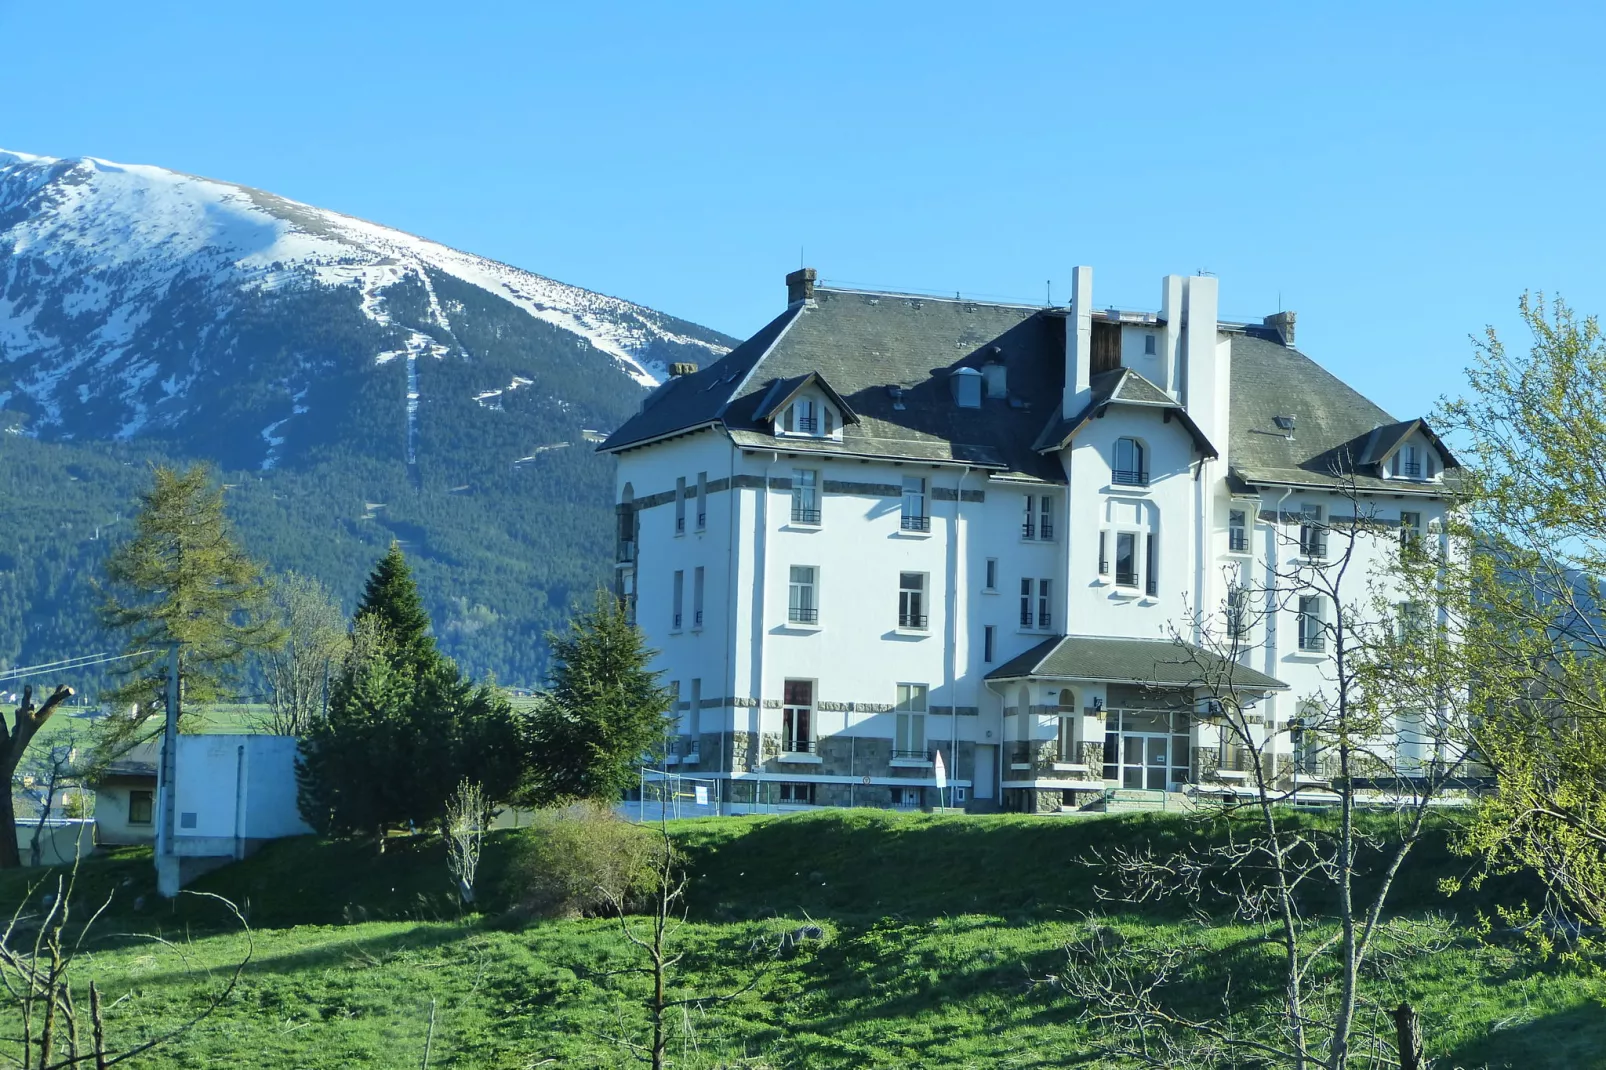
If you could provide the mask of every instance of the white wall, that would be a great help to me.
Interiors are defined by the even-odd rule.
[[[177,742],[174,835],[174,853],[193,856],[242,855],[246,842],[312,833],[297,811],[294,760],[298,741],[292,737],[261,735],[180,735]],[[161,794],[155,821],[161,824]]]

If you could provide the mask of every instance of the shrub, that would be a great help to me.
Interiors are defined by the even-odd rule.
[[[628,822],[603,804],[578,801],[567,806],[538,812],[521,839],[510,873],[510,899],[520,910],[533,916],[551,918],[613,914],[655,890],[655,865],[665,845],[654,830]]]

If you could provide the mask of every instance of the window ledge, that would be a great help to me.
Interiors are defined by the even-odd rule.
[[[1138,604],[1145,606],[1150,606],[1159,604],[1160,600],[1158,596],[1144,595],[1138,599]]]
[[[1248,780],[1249,774],[1245,771],[1241,771],[1222,769],[1218,769],[1214,771],[1213,776],[1219,780]]]
[[[1329,784],[1330,778],[1313,774],[1295,773],[1293,781],[1296,786],[1315,785],[1320,785],[1325,786]]]
[[[680,764],[681,758],[677,755],[667,755],[662,760],[662,764],[665,766]]]
[[[779,762],[793,764],[823,765],[823,759],[818,755],[805,752],[783,752],[775,759]]]
[[[700,634],[704,630],[702,625],[698,625],[690,628],[689,631],[693,634]]]
[[[776,630],[785,632],[816,633],[824,630],[824,626],[820,624],[811,624],[799,622],[786,621]]]
[[[1283,660],[1288,661],[1310,663],[1318,663],[1329,659],[1329,654],[1325,651],[1297,650],[1283,656]]]
[[[1138,485],[1119,484],[1111,483],[1103,487],[1101,492],[1105,494],[1130,494],[1144,496],[1150,495],[1154,484]]]
[[[809,532],[817,532],[823,529],[823,523],[809,523],[789,520],[784,522],[780,526],[780,530],[786,531]]]
[[[892,758],[889,763],[891,768],[934,768],[934,763],[928,760],[902,758]]]
[[[1087,773],[1089,770],[1085,764],[1075,763],[1053,762],[1051,766],[1052,771],[1059,772]]]
[[[985,587],[980,590],[981,595],[993,595],[995,596],[999,594],[999,590],[996,588],[987,588]]]
[[[1010,769],[1013,771],[1028,771],[1032,769],[1032,763],[1028,762],[1023,763],[1019,762],[1011,763]]]
[[[1046,539],[1040,538],[1027,538],[1023,536],[1018,540],[1020,544],[1024,545],[1043,546],[1052,546],[1056,544],[1057,540],[1050,538]]]
[[[1113,599],[1130,601],[1142,597],[1141,593],[1137,589],[1129,588],[1117,585],[1110,593],[1109,597]]]
[[[900,627],[893,629],[896,635],[917,638],[924,638],[929,637],[931,633],[929,629],[918,629]]]
[[[908,530],[901,528],[891,533],[889,537],[894,538],[917,539],[927,539],[931,538],[933,533],[929,530],[925,531],[920,531]]]

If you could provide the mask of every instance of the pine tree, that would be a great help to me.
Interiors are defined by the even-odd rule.
[[[181,698],[190,703],[214,701],[229,694],[232,670],[246,653],[272,644],[278,637],[274,625],[260,612],[268,595],[261,568],[238,547],[224,512],[223,494],[206,465],[180,470],[162,466],[154,468],[152,488],[141,495],[134,536],[115,550],[105,564],[109,589],[101,610],[104,625],[125,635],[125,650],[132,656],[119,671],[125,682],[101,696],[119,706],[135,704],[135,717],[111,719],[105,743],[114,748],[132,738],[149,717],[165,708],[170,648],[179,648]]]
[[[431,623],[408,564],[398,543],[393,540],[388,551],[370,575],[355,615],[356,621],[372,617],[382,624],[393,654],[418,670],[424,670],[442,657],[430,632]]]
[[[328,716],[314,727],[304,741],[297,770],[300,810],[311,826],[327,834],[375,833],[383,851],[385,829],[401,825],[426,826],[444,819],[448,795],[464,777],[480,782],[493,803],[508,800],[522,776],[522,753],[516,717],[511,705],[495,688],[465,680],[455,664],[437,650],[420,598],[400,549],[394,546],[375,568],[354,619],[348,655],[332,691]]]
[[[548,634],[555,669],[550,693],[530,718],[531,774],[523,795],[537,806],[575,797],[613,802],[632,784],[645,757],[661,750],[672,722],[667,712],[673,696],[657,683],[658,674],[648,668],[656,652],[646,648],[641,631],[629,620],[621,603],[604,591],[598,591],[594,609],[573,619],[566,635]]]

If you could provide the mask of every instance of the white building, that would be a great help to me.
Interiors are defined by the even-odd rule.
[[[1069,308],[1017,306],[816,287],[812,268],[789,274],[787,310],[731,353],[703,370],[682,364],[599,449],[618,456],[618,580],[676,693],[679,739],[669,761],[686,774],[718,780],[727,805],[936,805],[934,758],[940,752],[958,804],[1047,811],[1085,803],[1112,787],[1173,791],[1228,786],[1245,775],[1214,725],[1198,716],[1198,664],[1210,656],[1172,640],[1199,641],[1197,613],[1226,605],[1230,589],[1266,586],[1293,558],[1325,554],[1323,529],[1364,511],[1378,537],[1357,552],[1364,568],[1443,517],[1443,471],[1457,464],[1422,421],[1398,422],[1294,348],[1294,313],[1247,325],[1218,321],[1216,278],[1166,276],[1157,313],[1094,308],[1090,268],[1077,268]],[[1287,780],[1301,771],[1289,722],[1331,675],[1320,626],[1330,607],[1308,593],[1242,618],[1253,634],[1231,671],[1234,687],[1255,700]]]

